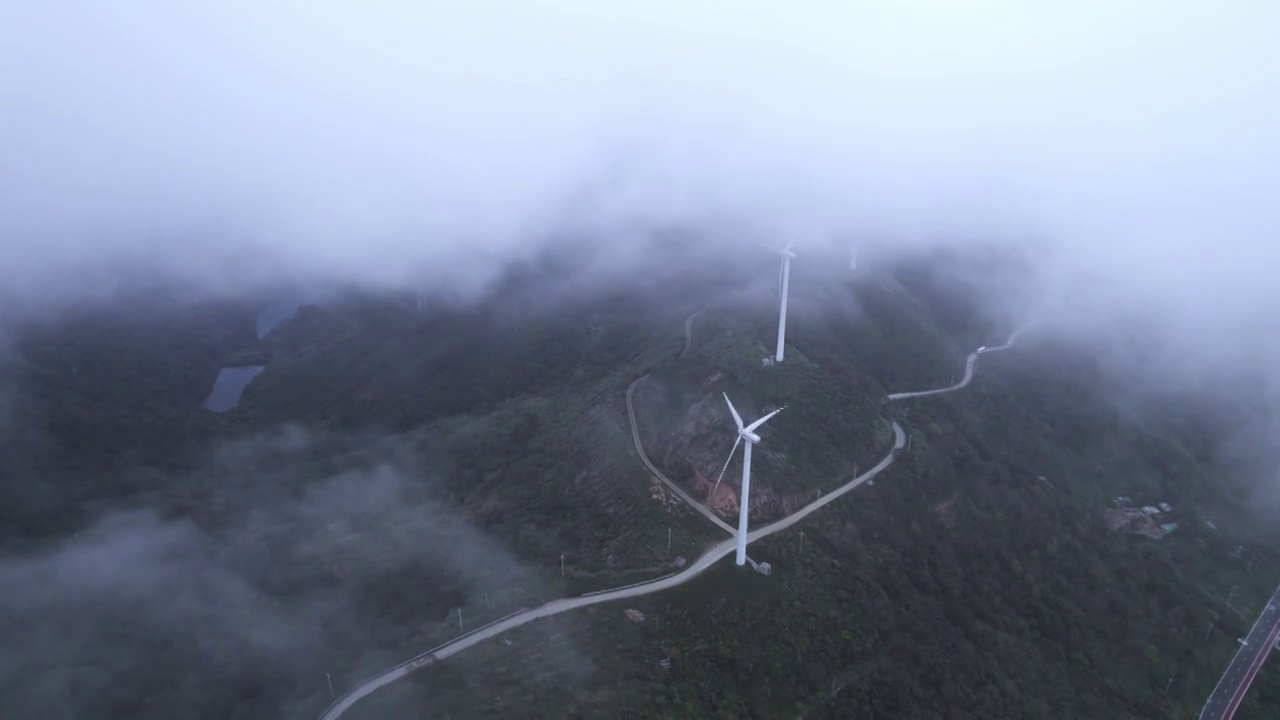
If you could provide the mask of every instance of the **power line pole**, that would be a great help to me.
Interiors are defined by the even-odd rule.
[[[561,576],[563,579],[565,572],[565,555],[562,553],[560,557],[561,563]]]
[[[457,610],[459,620],[460,632],[464,631],[462,612],[462,608],[459,606]]]
[[[1213,628],[1213,624],[1214,623],[1210,622],[1205,636],[1204,641],[1207,641],[1209,637],[1211,634]]]
[[[332,701],[335,698],[334,689],[333,689],[331,677],[329,672],[326,672],[326,677],[328,681],[328,685],[330,692]]]
[[[800,531],[799,555],[802,557],[803,552],[804,538],[804,532]]]
[[[668,531],[668,539],[667,548],[669,552],[671,550],[672,542],[672,530],[669,526]]]

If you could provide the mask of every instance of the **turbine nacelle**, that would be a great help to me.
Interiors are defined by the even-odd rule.
[[[740,436],[758,444],[760,440],[759,436],[753,432],[774,416],[782,411],[786,406],[780,407],[746,426],[726,393],[722,393],[738,430]]]
[[[760,443],[761,437],[754,431],[775,415],[782,411],[785,407],[780,407],[748,425],[745,425],[726,393],[722,393],[737,428],[737,436],[730,454],[718,477],[712,492],[713,496],[719,485],[728,466],[737,450],[738,446],[744,438],[752,445]]]

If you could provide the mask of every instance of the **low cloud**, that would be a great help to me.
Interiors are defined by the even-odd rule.
[[[41,717],[220,715],[283,716],[324,692],[324,672],[332,672],[338,685],[404,659],[406,642],[432,642],[426,634],[460,602],[485,591],[518,588],[537,593],[537,582],[502,545],[471,525],[451,505],[436,498],[428,473],[406,448],[382,444],[373,463],[354,457],[325,461],[349,466],[326,476],[290,475],[290,469],[342,441],[293,430],[222,445],[201,468],[175,480],[167,496],[196,504],[176,520],[162,502],[110,511],[81,532],[46,547],[0,557],[0,613],[7,619],[0,631],[0,687],[14,716]]]
[[[32,313],[111,294],[126,277],[157,273],[200,295],[228,295],[279,283],[352,284],[377,290],[411,285],[456,298],[482,297],[510,264],[589,247],[592,261],[574,288],[647,277],[670,260],[652,238],[674,229],[708,269],[725,247],[802,240],[800,263],[815,261],[814,245],[863,243],[902,252],[937,244],[965,251],[991,244],[1014,247],[1029,257],[1028,282],[993,302],[1002,316],[1037,314],[1102,351],[1139,326],[1166,349],[1161,378],[1246,371],[1268,375],[1280,359],[1280,290],[1271,275],[1280,264],[1280,210],[1272,199],[1280,182],[1280,58],[1271,29],[1280,25],[1280,5],[1167,2],[1157,9],[1094,0],[960,8],[928,0],[862,6],[798,1],[782,9],[695,1],[681,4],[482,1],[456,7],[385,0],[300,5],[237,0],[198,8],[151,0],[6,7],[0,22],[0,143],[0,306]]]
[[[309,5],[233,2],[202,8],[129,0],[108,5],[80,4],[74,13],[33,3],[6,10],[0,46],[0,88],[10,104],[0,118],[6,161],[0,168],[0,276],[10,298],[57,302],[110,288],[121,267],[155,266],[211,293],[289,277],[388,286],[413,282],[469,296],[482,292],[508,262],[530,258],[565,236],[584,236],[622,256],[653,228],[682,225],[701,235],[764,238],[846,236],[902,246],[999,240],[1036,248],[1047,285],[1075,302],[1157,316],[1181,333],[1255,323],[1258,308],[1280,302],[1268,273],[1280,261],[1274,193],[1280,166],[1275,142],[1280,56],[1269,32],[1280,20],[1273,3],[1241,3],[1225,9],[1178,1],[1155,10],[1098,2],[959,8],[917,0],[867,8],[803,2],[779,10],[711,3],[526,4],[493,0],[452,7],[382,1]]]
[[[464,298],[481,297],[508,266],[575,243],[592,246],[598,278],[643,277],[667,258],[648,244],[657,233],[679,227],[686,244],[705,243],[708,268],[721,243],[866,243],[891,250],[1004,244],[1027,253],[1035,292],[1002,299],[1082,338],[1125,338],[1129,328],[1146,327],[1171,350],[1152,373],[1175,379],[1247,369],[1270,377],[1279,358],[1280,256],[1280,142],[1279,6],[1273,2],[1129,4],[1088,0],[960,7],[943,2],[743,4],[479,0],[469,3],[184,3],[120,0],[107,3],[11,3],[0,11],[0,319],[112,294],[124,277],[155,272],[208,297],[289,281],[385,289],[413,285]],[[288,485],[289,464],[267,460],[307,453],[315,438],[294,434],[223,447],[208,464],[172,484],[197,500],[175,520],[164,502],[118,510],[53,546],[0,557],[0,691],[18,717],[148,716],[160,708],[218,708],[231,717],[240,701],[270,716],[320,677],[319,657],[373,658],[423,618],[381,613],[405,578],[452,578],[440,596],[531,579],[511,555],[428,491],[430,471],[408,456]],[[0,321],[0,436],[14,400],[5,385],[5,325]]]

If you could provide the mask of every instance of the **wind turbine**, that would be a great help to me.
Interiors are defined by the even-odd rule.
[[[713,497],[722,477],[740,442],[744,438],[748,441],[744,449],[742,484],[740,495],[740,511],[737,538],[737,546],[736,565],[743,566],[746,561],[746,553],[750,481],[750,471],[752,446],[760,441],[760,438],[754,431],[775,415],[785,409],[781,407],[773,411],[744,427],[743,421],[726,394],[724,396],[737,428],[737,436],[731,452],[709,497]]]
[[[855,273],[857,269],[858,257],[858,251],[856,245],[852,247],[851,252],[850,271],[855,271]]]
[[[780,311],[775,362],[783,362],[784,352],[790,266],[790,261],[797,256],[791,249],[795,244],[795,240],[791,240],[784,248],[777,250],[782,258],[779,280],[780,304]]]

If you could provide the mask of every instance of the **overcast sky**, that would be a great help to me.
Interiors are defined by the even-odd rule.
[[[144,260],[225,283],[253,276],[241,259],[251,250],[259,273],[291,272],[372,282],[401,282],[421,263],[458,270],[456,282],[469,285],[567,223],[600,229],[600,243],[624,242],[607,230],[620,221],[748,224],[765,235],[850,233],[907,241],[1024,238],[1055,243],[1053,271],[1091,268],[1104,280],[1124,280],[1125,301],[1198,322],[1240,323],[1256,309],[1280,306],[1272,268],[1279,267],[1280,112],[1280,4],[1270,1],[878,2],[518,2],[513,0],[193,3],[158,1],[73,2],[4,4],[0,21],[0,283],[25,297],[69,297],[91,285],[67,279],[104,264]]]

